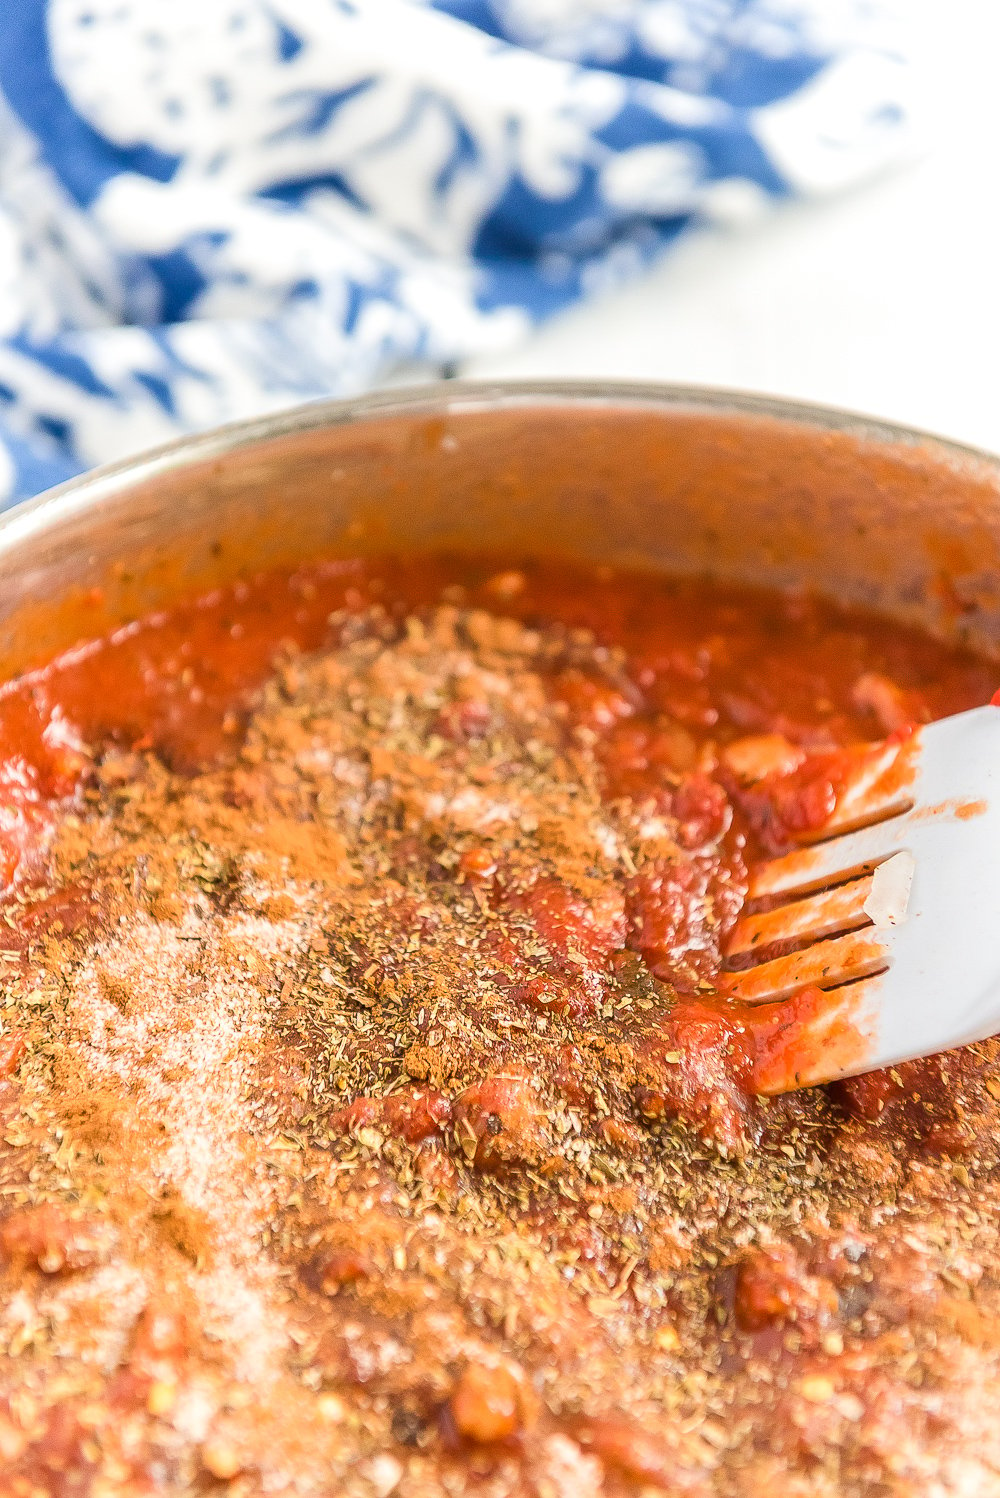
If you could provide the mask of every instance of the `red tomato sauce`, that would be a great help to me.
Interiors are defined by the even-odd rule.
[[[0,1115],[0,1299],[0,1451],[14,1494],[397,1493],[403,1498],[622,1498],[655,1493],[757,1498],[789,1482],[806,1498],[852,1493],[964,1492],[959,1462],[1000,1320],[996,1255],[971,1188],[996,1173],[1000,1054],[992,1044],[781,1097],[822,1053],[848,1071],[864,1057],[849,990],[805,989],[779,1005],[738,1003],[728,945],[756,868],[821,828],[868,746],[991,699],[997,667],[900,626],[813,598],[566,565],[445,557],[318,563],[253,578],[132,623],[0,688]]]

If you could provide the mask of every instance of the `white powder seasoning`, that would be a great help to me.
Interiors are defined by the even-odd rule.
[[[176,929],[138,915],[120,928],[112,945],[100,947],[74,982],[72,1009],[80,1053],[97,1082],[120,1084],[122,1107],[133,1112],[138,1134],[162,1141],[147,1159],[132,1162],[139,1182],[153,1197],[167,1190],[204,1217],[210,1228],[211,1248],[206,1264],[193,1264],[188,1280],[199,1304],[204,1332],[217,1341],[236,1378],[251,1380],[262,1390],[277,1376],[288,1338],[279,1299],[275,1293],[275,1268],[260,1249],[260,1235],[272,1198],[256,1162],[246,1064],[264,1035],[267,966],[293,950],[300,936],[296,926],[253,918],[200,917],[192,907]],[[110,978],[116,995],[126,994],[124,1011],[107,996]]]

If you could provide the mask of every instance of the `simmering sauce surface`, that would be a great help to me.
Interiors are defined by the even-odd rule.
[[[823,824],[864,746],[991,698],[997,667],[892,624],[809,599],[566,567],[444,557],[323,564],[259,578],[142,620],[0,690],[0,1495],[273,1494],[389,1498],[623,1498],[627,1495],[899,1495],[1000,1493],[1000,1191],[996,1183],[1000,1048],[993,1042],[827,1087],[763,1097],[826,998],[816,989],[756,1010],[729,997],[725,950],[754,866]],[[848,1025],[831,1042],[849,1066],[864,1042]]]

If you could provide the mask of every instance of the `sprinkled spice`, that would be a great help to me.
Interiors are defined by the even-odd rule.
[[[755,1014],[726,998],[720,972],[753,862],[829,814],[845,748],[990,697],[993,668],[901,629],[812,602],[659,579],[445,559],[320,565],[185,604],[0,691],[0,1493],[17,1498],[201,1493],[486,1498],[624,1498],[628,1495],[940,1495],[994,1491],[1000,1460],[994,1417],[1000,1325],[997,1189],[1000,1050],[994,1043],[771,1101],[755,1095]]]

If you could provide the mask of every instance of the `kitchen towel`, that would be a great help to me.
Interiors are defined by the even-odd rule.
[[[442,371],[468,356],[511,346],[549,313],[633,276],[693,221],[741,221],[779,198],[836,191],[883,168],[908,148],[914,71],[895,15],[871,0],[5,0],[0,18],[0,507],[87,468],[187,432],[326,394],[351,394],[401,373]]]

